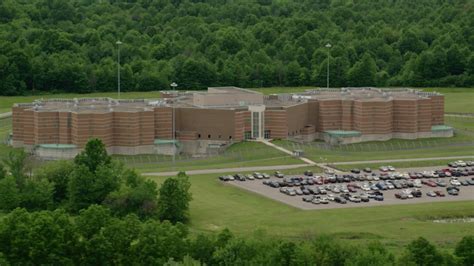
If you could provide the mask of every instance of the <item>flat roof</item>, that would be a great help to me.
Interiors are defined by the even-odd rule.
[[[36,100],[32,103],[21,103],[15,105],[39,112],[60,112],[87,113],[126,112],[152,111],[154,107],[160,106],[190,108],[220,109],[235,110],[247,109],[249,104],[252,105],[251,101],[248,101],[249,97],[252,98],[251,94],[259,98],[263,97],[263,104],[269,109],[280,109],[305,103],[310,100],[323,101],[337,100],[370,101],[412,100],[425,99],[432,96],[442,95],[435,92],[425,92],[418,90],[406,88],[392,88],[388,89],[367,87],[367,88],[312,89],[301,93],[287,93],[267,95],[263,95],[259,92],[235,87],[209,87],[207,92],[185,91],[177,91],[176,97],[163,99],[130,99],[94,98],[54,99],[42,99]],[[218,95],[225,98],[227,94],[232,100],[228,102],[224,101],[218,106],[218,100],[205,105],[196,105],[193,100],[195,94],[200,95]],[[242,96],[242,101],[238,100]]]

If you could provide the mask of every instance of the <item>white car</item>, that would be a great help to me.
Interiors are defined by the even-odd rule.
[[[368,183],[364,183],[361,185],[361,189],[365,191],[370,191],[370,185]]]
[[[412,194],[412,190],[410,189],[403,189],[402,192],[403,193],[407,195],[411,195],[413,198]]]
[[[382,166],[378,169],[383,172],[388,172],[389,171],[388,167],[384,166]]]
[[[450,182],[451,185],[456,186],[461,186],[461,184],[459,180],[457,179],[451,179]]]
[[[327,194],[326,198],[331,201],[334,201],[335,200],[335,196],[332,194]]]
[[[387,166],[388,171],[392,171],[392,172],[396,170],[393,166]]]
[[[455,162],[458,167],[466,167],[467,166],[466,162],[462,161],[463,160],[459,160]]]
[[[414,182],[414,187],[421,188],[422,186],[421,180],[419,179],[415,179]]]

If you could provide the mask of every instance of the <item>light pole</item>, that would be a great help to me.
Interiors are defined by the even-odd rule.
[[[329,89],[329,66],[330,50],[331,46],[332,48],[331,44],[328,43],[324,46],[327,48],[328,48],[327,66],[327,89]]]
[[[175,131],[175,100],[173,100],[172,111],[172,138],[174,147],[173,150],[173,164],[175,161],[176,148]],[[169,85],[172,87],[173,93],[173,97],[175,97],[174,93],[176,88],[178,85],[174,82]]]
[[[118,99],[120,99],[120,45],[123,43],[119,40],[116,42],[118,51],[117,60],[118,63],[117,68],[117,77],[118,95]]]

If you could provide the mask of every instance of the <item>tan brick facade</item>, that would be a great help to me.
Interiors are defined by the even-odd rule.
[[[241,104],[240,98],[233,94],[231,103],[238,102],[238,106],[195,106],[186,102],[193,102],[188,93],[156,102],[140,100],[125,100],[119,101],[107,98],[95,99],[55,100],[16,105],[12,108],[13,118],[13,141],[19,145],[31,146],[39,144],[73,144],[81,149],[91,137],[101,138],[107,147],[142,147],[153,145],[156,140],[172,140],[173,109],[174,105],[176,138],[181,141],[204,141],[231,142],[244,140],[250,136],[252,122],[249,107]],[[296,99],[286,96],[273,95],[266,98],[262,114],[263,129],[267,138],[279,139],[302,136],[314,136],[306,139],[322,138],[321,134],[331,130],[348,131],[357,131],[364,136],[384,135],[389,136],[416,136],[420,133],[424,136],[431,134],[432,126],[444,124],[444,98],[441,94],[425,93],[416,93],[411,90],[388,94],[379,90],[362,90],[353,92],[339,91],[308,92],[303,99]],[[225,88],[219,97],[220,101],[225,102],[226,93],[231,94],[234,88]],[[252,93],[238,92],[245,95],[245,100],[251,103]],[[263,95],[255,95],[259,101]],[[205,97],[200,92],[199,97]]]

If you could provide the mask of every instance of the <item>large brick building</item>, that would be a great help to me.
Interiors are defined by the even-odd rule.
[[[257,92],[233,87],[209,88],[207,92],[162,93],[161,98],[156,100],[115,100],[110,98],[58,100],[39,100],[29,104],[15,104],[13,108],[13,145],[35,150],[40,156],[59,157],[70,157],[75,155],[85,144],[89,138],[97,137],[102,139],[112,154],[131,154],[154,153],[170,154],[177,150],[188,153],[204,153],[213,148],[218,148],[230,143],[247,139],[276,139],[293,138],[311,141],[320,138],[332,143],[349,143],[372,140],[386,140],[392,138],[450,137],[453,133],[452,129],[444,126],[444,97],[439,94],[407,89],[396,89],[386,90],[371,88],[354,88],[310,90],[299,94],[284,94],[265,96]],[[173,141],[173,119],[175,123],[175,141]]]

